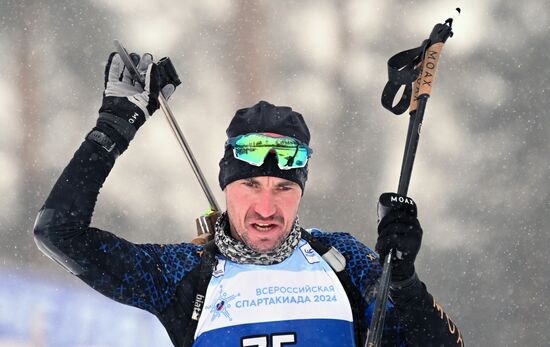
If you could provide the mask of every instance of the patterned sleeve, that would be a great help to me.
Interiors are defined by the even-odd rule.
[[[67,270],[76,275],[92,287],[106,296],[122,303],[138,307],[156,313],[162,311],[168,304],[176,289],[176,285],[201,261],[198,253],[202,248],[189,244],[165,245],[135,244],[118,237],[112,233],[89,226],[99,191],[115,162],[115,155],[93,142],[86,140],[82,144],[57,181],[36,219],[34,230],[35,240],[40,250]]]
[[[91,227],[86,233],[72,243],[76,246],[69,246],[71,256],[83,265],[83,272],[77,276],[96,290],[108,297],[119,302],[146,310],[155,314],[161,312],[167,307],[175,292],[177,286],[200,261],[199,248],[191,244],[172,244],[168,245],[148,244],[140,245],[131,243],[108,232]],[[88,247],[78,247],[84,243]]]

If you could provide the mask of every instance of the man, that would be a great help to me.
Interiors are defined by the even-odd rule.
[[[288,107],[279,107],[263,101],[252,107],[239,110],[228,127],[225,153],[220,162],[219,183],[226,196],[227,211],[216,222],[215,241],[203,247],[188,243],[166,245],[134,244],[107,232],[89,226],[99,190],[114,164],[116,158],[124,152],[137,131],[159,106],[157,98],[161,89],[167,97],[174,89],[159,74],[151,55],[135,56],[139,70],[146,80],[145,90],[135,83],[117,53],[109,56],[105,72],[105,91],[96,126],[88,134],[57,182],[37,217],[34,229],[37,246],[47,255],[95,289],[114,300],[147,310],[160,318],[175,346],[362,346],[372,314],[374,289],[381,270],[378,255],[346,233],[329,233],[314,229],[305,232],[299,225],[297,213],[308,175],[307,163],[313,152],[309,147],[310,133],[302,116]],[[390,308],[387,314],[383,345],[453,346],[463,345],[460,333],[428,293],[415,273],[414,260],[420,247],[422,231],[418,222],[414,201],[387,193],[381,197],[383,206],[376,249],[383,259],[393,247],[401,254],[393,266]]]

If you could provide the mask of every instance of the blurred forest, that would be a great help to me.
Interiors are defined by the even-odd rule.
[[[420,278],[461,329],[467,346],[544,346],[550,338],[550,232],[549,117],[550,3],[545,0],[510,1],[496,0],[444,2],[432,0],[268,1],[188,1],[160,0],[153,2],[70,0],[3,0],[0,4],[0,100],[4,110],[0,115],[0,236],[0,275],[53,280],[58,288],[82,290],[83,285],[38,251],[32,237],[33,220],[59,175],[95,122],[101,99],[104,66],[116,38],[133,51],[171,57],[183,82],[169,102],[220,204],[225,199],[217,184],[218,162],[223,153],[226,126],[236,110],[263,100],[290,107],[303,114],[311,129],[314,154],[300,214],[302,226],[350,232],[373,248],[376,238],[376,201],[382,192],[396,190],[409,117],[395,116],[381,107],[380,96],[387,78],[386,60],[395,53],[418,46],[436,24],[454,15],[454,35],[444,48],[433,93],[427,108],[409,194],[417,201],[424,232],[423,245],[416,265]],[[119,158],[100,195],[93,224],[134,242],[175,243],[190,241],[195,233],[194,219],[209,207],[160,110],[140,131],[126,153]],[[11,316],[0,308],[0,344],[5,331],[1,323]],[[98,295],[90,289],[85,289],[91,299]],[[461,6],[462,14],[457,17],[454,7]],[[0,291],[7,282],[0,279]]]

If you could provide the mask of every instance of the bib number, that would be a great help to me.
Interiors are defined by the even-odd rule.
[[[241,347],[282,347],[292,345],[296,343],[296,333],[277,333],[279,334],[263,335],[259,335],[241,338]]]

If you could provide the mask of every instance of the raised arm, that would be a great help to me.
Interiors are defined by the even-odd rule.
[[[130,75],[117,54],[111,53],[105,71],[105,90],[102,105],[96,127],[89,133],[57,181],[36,219],[34,230],[35,240],[41,251],[94,288],[112,299],[148,310],[154,313],[164,308],[175,289],[175,284],[198,263],[195,245],[137,245],[120,238],[109,232],[89,227],[99,191],[112,168],[117,157],[125,151],[139,128],[159,106],[157,98],[161,86],[158,73],[150,55],[146,54],[139,61],[138,68],[146,78],[145,91],[138,85],[134,84]]]

